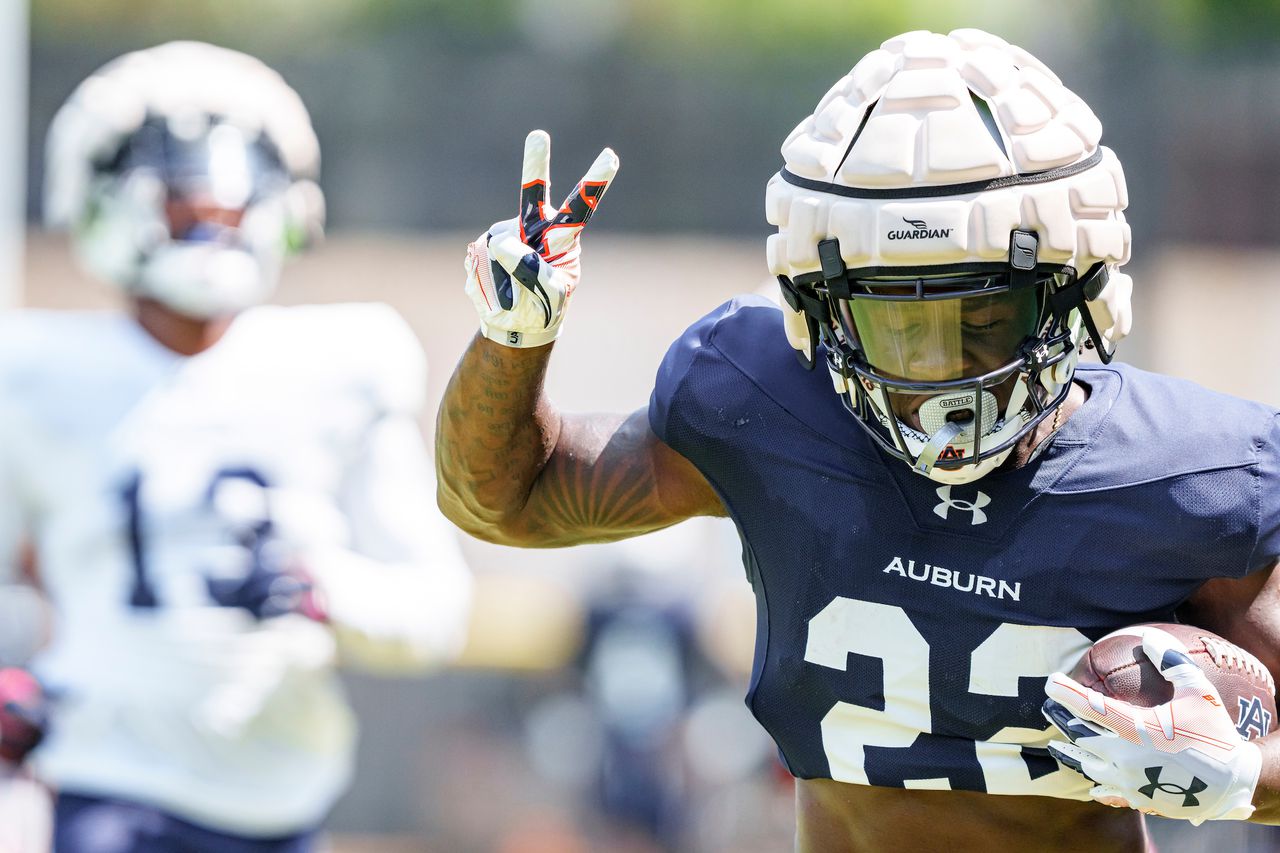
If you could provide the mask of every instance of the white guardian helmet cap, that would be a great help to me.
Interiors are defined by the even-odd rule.
[[[986,32],[967,28],[944,35],[920,31],[889,39],[838,81],[782,145],[784,168],[770,179],[766,194],[767,219],[778,228],[766,246],[770,269],[781,283],[786,334],[805,366],[813,367],[821,344],[836,390],[880,447],[938,483],[968,483],[1001,465],[1018,441],[1056,411],[1066,397],[1081,348],[1093,347],[1106,362],[1130,326],[1131,280],[1117,269],[1130,258],[1130,231],[1123,216],[1128,194],[1119,160],[1100,143],[1102,126],[1087,105],[1030,53]]]
[[[174,42],[118,57],[81,83],[56,114],[47,136],[44,215],[47,226],[70,229],[78,258],[90,273],[139,296],[156,299],[181,314],[202,318],[231,314],[267,299],[274,290],[284,257],[321,236],[325,202],[318,186],[319,146],[303,102],[276,72],[250,56],[204,43]]]

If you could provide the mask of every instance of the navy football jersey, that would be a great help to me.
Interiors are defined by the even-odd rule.
[[[1090,643],[1116,628],[1146,621],[1174,621],[1174,610],[1210,577],[1238,577],[1271,564],[1280,552],[1280,463],[1275,410],[1126,366],[1081,366],[1076,375],[1090,397],[1033,463],[962,485],[939,485],[880,452],[844,408],[825,369],[804,370],[786,341],[778,308],[757,296],[728,302],[693,325],[670,349],[659,371],[648,414],[655,433],[705,474],[738,526],[758,611],[755,662],[747,701],[794,775],[873,785],[1087,798],[1088,781],[1056,765],[1044,749],[1050,730],[1040,713],[1046,675],[1070,669]]]

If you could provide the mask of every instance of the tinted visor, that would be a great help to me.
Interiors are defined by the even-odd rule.
[[[942,382],[978,376],[1000,368],[1015,358],[1024,341],[1038,333],[1041,322],[1042,288],[979,287],[970,291],[952,291],[944,295],[923,296],[918,282],[876,282],[873,293],[837,302],[842,326],[874,372],[886,377],[913,382]]]

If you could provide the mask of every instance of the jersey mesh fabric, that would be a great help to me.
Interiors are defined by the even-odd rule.
[[[1280,501],[1274,475],[1259,465],[1260,440],[1274,411],[1125,367],[1083,369],[1079,376],[1092,395],[1050,448],[1029,466],[962,486],[943,487],[880,455],[839,402],[822,370],[804,371],[787,348],[778,310],[763,300],[745,298],[728,303],[691,327],[671,349],[659,371],[649,414],[656,435],[695,464],[717,490],[738,526],[757,603],[756,656],[747,704],[776,741],[793,774],[871,784],[1081,797],[1085,792],[1047,757],[1040,707],[1044,675],[1070,667],[1091,641],[1125,624],[1172,620],[1175,608],[1207,578],[1242,575],[1259,562],[1255,551],[1260,503],[1273,518]]]

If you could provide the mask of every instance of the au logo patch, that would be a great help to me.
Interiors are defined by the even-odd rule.
[[[1248,698],[1238,696],[1239,709],[1237,730],[1241,737],[1247,740],[1253,736],[1264,737],[1269,733],[1272,721],[1272,715],[1263,706],[1259,697],[1255,696]]]

